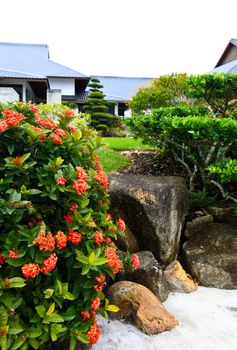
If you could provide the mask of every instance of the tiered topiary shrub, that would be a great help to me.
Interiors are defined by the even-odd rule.
[[[92,78],[90,83],[88,85],[90,88],[90,92],[88,96],[88,99],[84,108],[91,117],[91,126],[100,132],[104,136],[109,136],[113,128],[120,126],[120,122],[119,118],[112,114],[108,113],[108,108],[107,101],[105,101],[105,95],[101,90],[103,86],[98,79]]]
[[[108,310],[116,311],[115,307],[109,304],[103,293],[107,274],[112,277],[123,269],[123,264],[128,263],[132,269],[137,267],[138,261],[135,255],[131,258],[128,254],[122,255],[118,253],[112,241],[125,227],[121,219],[114,225],[107,211],[109,207],[108,192],[108,179],[94,151],[99,141],[95,133],[88,129],[84,120],[65,107],[54,109],[47,107],[39,108],[31,104],[14,103],[7,106],[0,105],[0,224],[1,228],[0,241],[0,350],[29,349],[38,349],[51,342],[68,340],[70,350],[75,349],[78,342],[93,345],[100,336],[100,330],[96,322],[96,314],[99,310],[105,316]]]

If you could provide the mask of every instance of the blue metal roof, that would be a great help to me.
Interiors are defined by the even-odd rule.
[[[98,79],[99,79],[101,83],[104,87],[102,90],[106,96],[106,100],[117,101],[126,101],[130,100],[132,96],[136,93],[139,87],[147,85],[149,81],[153,80],[153,78],[126,77],[112,76],[93,76]]]
[[[212,70],[211,69],[211,73],[224,73],[237,74],[237,59],[236,59],[232,61],[217,67]]]
[[[49,50],[47,45],[42,44],[29,44],[7,43],[0,43],[0,77],[8,77],[13,78],[15,73],[15,78],[21,78],[44,79],[48,77],[79,78],[87,77],[86,76],[76,71],[64,66],[54,62],[49,59]]]

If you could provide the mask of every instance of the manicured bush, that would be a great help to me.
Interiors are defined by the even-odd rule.
[[[224,160],[237,144],[237,120],[230,118],[216,118],[210,115],[196,115],[184,116],[174,116],[171,112],[172,108],[168,108],[167,113],[163,109],[150,115],[133,117],[127,120],[127,124],[135,135],[142,138],[148,143],[169,150],[177,161],[181,163],[187,171],[190,181],[190,188],[192,191],[197,190],[205,190],[210,183],[212,178],[210,171],[208,171],[208,166]],[[199,187],[195,189],[197,182]]]
[[[106,276],[113,276],[123,269],[123,264],[127,263],[132,269],[138,267],[128,254],[120,254],[112,242],[124,229],[124,223],[120,218],[116,226],[107,212],[109,206],[108,191],[108,179],[94,151],[101,141],[93,131],[88,129],[82,116],[74,116],[73,112],[65,107],[53,108],[49,106],[36,107],[30,104],[14,103],[6,106],[0,105],[0,294],[0,350],[29,349],[38,349],[48,342],[69,339],[70,350],[75,349],[78,341],[87,344],[94,344],[100,336],[100,330],[96,322],[96,311],[106,316],[107,311],[116,311],[115,307],[109,304],[103,293],[103,288],[106,284]]]
[[[121,122],[119,118],[116,116],[108,113],[108,106],[105,100],[105,96],[101,89],[103,86],[98,79],[92,77],[90,84],[87,85],[90,87],[90,92],[88,96],[88,99],[83,109],[90,115],[91,119],[91,126],[100,132],[104,136],[110,135],[112,129],[116,127],[120,127]]]

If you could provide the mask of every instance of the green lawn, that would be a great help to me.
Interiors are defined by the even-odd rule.
[[[153,150],[155,149],[154,146],[146,145],[142,144],[142,140],[140,139],[136,139],[129,137],[108,137],[104,138],[104,143],[108,145],[111,149],[118,151],[127,150]]]
[[[122,155],[111,149],[107,148],[102,148],[98,150],[97,149],[96,153],[99,157],[104,171],[107,173],[120,170],[127,167],[129,165],[130,161],[128,158]]]

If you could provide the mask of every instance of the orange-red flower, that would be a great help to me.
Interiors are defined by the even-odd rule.
[[[100,299],[101,298],[97,297],[96,298],[92,300],[91,305],[91,309],[92,311],[96,311],[100,306]]]
[[[118,225],[119,230],[124,231],[126,230],[126,226],[124,220],[123,221],[120,217],[117,222],[117,227]]]
[[[19,257],[19,254],[17,253],[15,248],[14,248],[8,252],[8,254],[9,258],[16,259]]]
[[[62,114],[64,117],[74,117],[74,115],[75,115],[73,111],[69,109],[67,109],[63,111]]]
[[[94,241],[96,245],[100,245],[104,240],[103,235],[101,231],[96,231],[94,237]]]
[[[67,126],[70,131],[73,132],[77,131],[78,130],[77,127],[71,126],[73,125],[69,125]]]
[[[88,187],[88,185],[84,180],[78,179],[79,180],[75,180],[73,184],[72,188],[75,189],[78,195],[81,195],[86,192],[86,191]]]
[[[4,263],[6,259],[3,255],[0,254],[0,265],[4,264]]]
[[[112,247],[108,247],[105,251],[105,257],[107,258],[108,262],[108,264],[112,269],[113,274],[115,274],[119,272],[122,268],[122,263],[119,257],[116,253],[114,249]]]
[[[69,215],[64,215],[64,219],[70,223],[74,222],[73,221],[72,215],[68,214]]]
[[[34,263],[29,263],[31,264],[27,264],[23,265],[21,269],[23,274],[25,277],[26,278],[36,278],[38,275],[40,271],[40,268],[38,264]]]
[[[82,319],[83,321],[89,318],[90,318],[90,313],[88,312],[81,312],[82,316]]]
[[[58,231],[55,237],[56,243],[56,245],[58,249],[63,249],[61,248],[66,247],[67,241],[67,237],[62,231]]]
[[[78,209],[78,205],[76,204],[74,204],[70,206],[69,209],[69,210],[73,211]]]
[[[55,123],[52,119],[48,118],[43,119],[39,117],[40,116],[36,113],[33,115],[35,116],[35,120],[37,124],[44,127],[44,128],[51,129],[56,129],[57,127]]]
[[[78,179],[82,180],[86,182],[87,180],[87,174],[85,170],[81,167],[76,167],[76,171],[77,173]]]
[[[71,230],[73,229],[69,229],[68,241],[69,241],[73,244],[77,246],[81,241],[82,240],[82,236],[81,233],[80,233],[76,231]]]
[[[105,172],[104,171],[100,171],[95,173],[95,177],[96,181],[102,185],[102,187],[105,191],[108,190],[108,182],[109,184],[108,178]]]
[[[61,145],[62,144],[62,140],[61,137],[54,133],[52,133],[51,132],[50,137],[54,142],[56,144]]]
[[[50,272],[55,268],[58,258],[55,253],[51,254],[47,259],[43,261],[43,266],[41,270],[44,274],[46,274]]]
[[[60,136],[67,138],[68,136],[66,132],[62,129],[61,128],[57,128],[56,130],[55,128],[55,133]]]
[[[138,269],[138,268],[140,264],[139,257],[135,254],[133,254],[131,258],[131,262],[134,269],[134,270]]]
[[[32,243],[32,245],[34,245],[39,244],[39,248],[40,250],[49,251],[53,251],[55,247],[55,241],[54,237],[53,237],[51,232],[42,231],[39,235]]]
[[[57,180],[57,184],[63,186],[65,185],[67,181],[63,176],[59,176]]]
[[[8,129],[8,125],[5,119],[0,119],[0,132],[3,132]]]
[[[97,342],[99,338],[101,333],[100,329],[96,323],[96,321],[93,321],[93,322],[90,327],[88,331],[87,331],[85,335],[86,335],[88,339],[89,337],[90,343],[89,341],[88,345],[92,345],[96,343]]]

